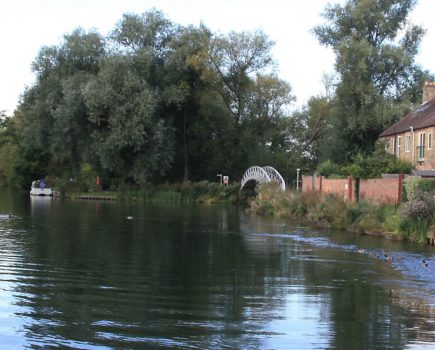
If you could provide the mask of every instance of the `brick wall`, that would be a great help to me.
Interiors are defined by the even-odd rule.
[[[360,200],[364,200],[376,204],[398,204],[400,200],[399,195],[399,177],[395,178],[388,178],[374,179],[360,180]]]
[[[359,197],[362,200],[376,204],[396,204],[400,203],[402,189],[403,175],[396,175],[396,176],[377,179],[360,180]],[[303,175],[302,178],[302,191],[318,191],[329,194],[334,194],[345,200],[353,201],[354,199],[355,180],[350,177],[347,179],[328,179],[324,177],[316,176],[317,177]]]
[[[334,194],[345,200],[349,200],[349,184],[348,179],[329,179],[322,177],[322,193],[330,194]]]
[[[318,191],[320,187],[320,177],[318,176],[314,177],[309,175],[302,175],[302,190],[303,192],[314,191]]]

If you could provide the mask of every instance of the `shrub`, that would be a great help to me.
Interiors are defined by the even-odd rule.
[[[403,205],[403,214],[407,217],[411,219],[424,220],[431,220],[433,217],[435,212],[435,208],[433,196],[430,194],[418,190],[413,193],[412,199]]]
[[[403,182],[404,200],[405,201],[413,200],[412,199],[419,186],[419,184],[422,179],[420,176],[406,176]]]
[[[361,206],[357,205],[353,205],[347,208],[345,216],[346,216],[346,222],[348,225],[352,225],[358,221],[358,220],[361,216],[363,212]]]
[[[329,160],[326,161],[318,166],[317,171],[319,174],[327,177],[336,176],[340,174],[341,174],[340,167],[336,164]]]
[[[435,193],[435,182],[434,180],[426,179],[421,179],[418,183],[417,187],[420,191],[425,192]]]

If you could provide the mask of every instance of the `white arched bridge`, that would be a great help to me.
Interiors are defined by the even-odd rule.
[[[253,166],[248,168],[243,176],[241,180],[241,189],[249,182],[253,180],[259,183],[269,183],[267,182],[275,181],[279,183],[280,187],[284,192],[285,188],[285,182],[280,173],[275,169],[273,167],[267,166],[262,167],[258,166]]]

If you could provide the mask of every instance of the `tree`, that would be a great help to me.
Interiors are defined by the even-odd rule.
[[[270,52],[273,45],[264,32],[258,31],[254,33],[243,32],[241,33],[231,32],[227,36],[219,35],[212,37],[210,44],[209,58],[211,66],[217,73],[218,79],[215,86],[216,90],[221,96],[234,120],[234,124],[237,126],[243,123],[249,114],[247,110],[249,94],[252,84],[252,75],[260,72],[269,67],[272,63],[272,57]]]
[[[35,177],[49,175],[62,180],[81,177],[88,180],[95,174],[105,177],[106,183],[143,185],[146,181],[161,181],[215,179],[215,173],[224,173],[234,178],[240,177],[251,163],[284,164],[287,157],[289,125],[287,106],[292,102],[291,87],[274,73],[271,52],[272,43],[263,32],[214,35],[204,27],[181,27],[166,19],[161,12],[154,10],[140,15],[128,14],[123,16],[107,38],[94,31],[86,32],[80,28],[65,36],[60,45],[41,48],[33,64],[36,80],[35,84],[26,90],[17,112],[20,126],[17,130],[18,160],[15,169],[24,185]]]
[[[332,150],[334,160],[341,162],[351,160],[353,156],[361,152],[365,153],[373,151],[375,142],[379,134],[407,111],[417,100],[420,94],[415,92],[421,88],[422,82],[427,74],[413,62],[425,30],[420,27],[409,24],[407,19],[415,4],[415,0],[349,0],[343,5],[329,5],[324,14],[327,24],[314,28],[314,32],[321,44],[332,48],[336,56],[335,68],[340,78],[336,91],[333,126],[335,145]]]
[[[204,118],[200,108],[202,95],[209,92],[209,80],[203,78],[209,37],[205,31],[190,26],[180,30],[169,44],[171,49],[164,67],[162,101],[164,108],[163,112],[170,120],[175,129],[176,143],[177,143],[174,168],[175,178],[180,178],[179,169],[182,168],[182,181],[188,181],[191,175],[190,163],[194,155],[190,147],[198,141],[198,133],[191,132],[193,128],[202,129],[206,127]],[[193,174],[195,178],[195,169]]]
[[[18,147],[16,133],[16,126],[12,117],[7,117],[4,111],[0,111],[0,186],[5,184],[10,185],[13,183],[14,168],[18,154]]]
[[[208,62],[211,73],[213,87],[219,96],[225,107],[226,113],[232,119],[232,123],[228,126],[220,147],[228,159],[221,160],[237,174],[241,173],[254,162],[263,161],[269,164],[273,157],[270,145],[277,144],[271,140],[283,132],[276,128],[280,119],[284,117],[287,107],[293,100],[290,85],[277,77],[273,72],[273,60],[271,54],[273,43],[263,32],[257,31],[253,33],[246,32],[238,33],[232,32],[227,35],[218,35],[212,36],[210,41]],[[230,160],[227,156],[232,155]]]
[[[295,111],[291,117],[293,126],[292,128],[293,132],[294,146],[302,156],[311,162],[313,168],[324,157],[328,148],[328,144],[335,142],[335,140],[331,140],[330,135],[333,130],[331,122],[332,120],[332,114],[334,107],[334,102],[327,96],[311,97],[306,106],[299,111]]]
[[[136,70],[136,57],[132,57],[132,62],[121,56],[109,59],[105,61],[98,76],[87,84],[84,94],[86,106],[89,112],[89,120],[93,125],[91,137],[94,156],[101,169],[122,182],[132,182],[138,184],[143,184],[155,174],[163,175],[168,169],[172,161],[172,140],[171,129],[166,125],[165,121],[156,115],[156,110],[159,100],[155,92]]]
[[[177,31],[177,27],[173,25],[171,21],[166,18],[162,12],[156,10],[152,10],[141,15],[133,14],[124,14],[121,21],[115,27],[111,35],[111,39],[121,45],[119,46],[132,52],[136,52],[142,50],[148,50],[155,57],[163,59],[168,51],[169,43]]]
[[[37,78],[36,83],[25,92],[19,109],[22,120],[20,147],[21,151],[20,170],[25,178],[31,172],[35,175],[44,176],[48,173],[57,176],[74,177],[80,170],[81,163],[86,160],[89,149],[91,126],[88,119],[89,116],[84,102],[83,89],[89,80],[98,73],[100,63],[106,56],[104,39],[95,31],[86,32],[80,28],[66,35],[61,45],[52,47],[42,47],[32,66]],[[27,170],[31,163],[33,171]]]

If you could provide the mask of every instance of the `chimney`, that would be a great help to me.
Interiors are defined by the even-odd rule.
[[[423,99],[422,103],[424,103],[430,100],[435,98],[435,82],[430,82],[426,81],[424,84],[423,91]]]

